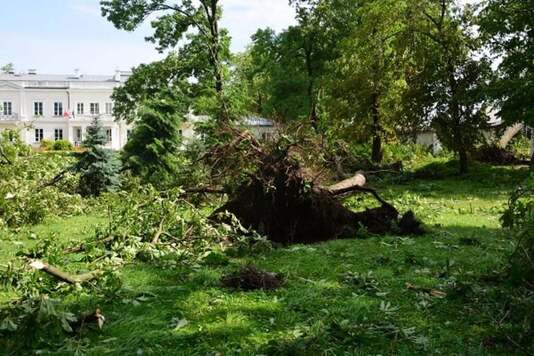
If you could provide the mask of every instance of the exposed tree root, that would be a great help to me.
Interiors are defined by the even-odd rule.
[[[363,187],[366,181],[365,177],[360,173],[353,177],[327,188],[315,185],[304,177],[298,163],[283,153],[276,155],[266,155],[259,166],[258,172],[245,184],[239,188],[227,203],[215,212],[215,214],[227,211],[235,215],[244,226],[253,228],[274,242],[283,244],[312,243],[339,238],[355,237],[358,230],[363,227],[369,232],[375,234],[385,234],[391,232],[411,234],[422,234],[421,224],[411,213],[399,220],[399,214],[397,209],[380,197],[374,189]],[[354,212],[346,208],[337,198],[355,192],[371,193],[382,206],[361,212]]]

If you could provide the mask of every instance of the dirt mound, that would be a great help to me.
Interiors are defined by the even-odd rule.
[[[511,152],[503,148],[494,145],[488,146],[487,145],[481,147],[474,152],[473,157],[477,161],[486,163],[499,165],[518,164],[522,164],[529,163],[519,159]]]
[[[400,220],[398,224],[399,225],[400,233],[403,235],[421,235],[426,233],[424,226],[420,220],[416,218],[415,214],[411,211],[407,211],[404,215]]]
[[[261,290],[273,290],[279,288],[283,283],[283,278],[278,274],[261,270],[253,265],[249,265],[236,272],[222,278],[221,282],[224,287],[246,291],[263,289]]]

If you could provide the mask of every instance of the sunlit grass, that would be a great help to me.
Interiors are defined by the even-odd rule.
[[[111,354],[205,355],[262,354],[282,355],[347,354],[497,354],[511,352],[505,347],[485,348],[484,341],[497,332],[493,319],[499,312],[498,296],[505,287],[483,281],[485,277],[502,269],[513,246],[510,238],[500,228],[499,217],[509,192],[525,173],[505,168],[484,167],[463,178],[452,177],[435,180],[383,181],[373,180],[371,184],[378,187],[386,199],[392,200],[402,212],[412,208],[428,225],[429,231],[425,236],[411,238],[392,236],[333,241],[323,244],[282,248],[258,255],[231,259],[227,266],[199,266],[164,269],[141,263],[123,267],[124,291],[120,298],[100,306],[107,319],[103,330],[91,333],[88,340],[76,340],[83,352],[94,355]],[[48,221],[42,225],[27,229],[1,239],[0,263],[4,263],[41,236],[55,236],[59,239],[78,241],[92,236],[95,226],[105,224],[106,218],[87,216]],[[281,289],[271,292],[228,291],[219,282],[221,276],[247,263],[253,263],[264,269],[282,274],[286,282]],[[437,297],[411,289],[407,285],[445,292],[447,296]],[[371,200],[352,198],[347,202],[353,209],[372,204]],[[451,287],[455,284],[465,286],[465,295]],[[135,300],[144,293],[150,293],[150,297]]]

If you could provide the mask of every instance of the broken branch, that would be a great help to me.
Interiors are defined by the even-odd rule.
[[[48,274],[53,276],[58,279],[64,282],[71,284],[82,284],[90,281],[95,279],[103,273],[102,271],[98,270],[79,275],[72,275],[68,273],[46,263],[40,260],[34,260],[29,264],[32,268],[43,271]]]

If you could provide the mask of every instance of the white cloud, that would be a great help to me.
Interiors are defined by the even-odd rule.
[[[258,28],[272,27],[277,32],[295,23],[295,12],[293,8],[288,5],[288,0],[222,0],[223,12],[222,26],[228,28],[233,39],[232,48],[235,51],[241,51],[250,41],[251,35],[255,33]]]
[[[97,2],[89,1],[72,0],[68,2],[68,7],[76,12],[80,13],[81,14],[93,16],[100,16],[101,14],[99,3]]]

